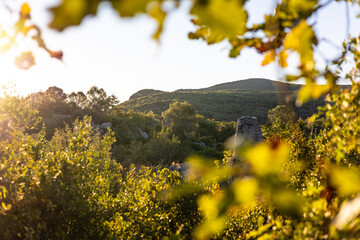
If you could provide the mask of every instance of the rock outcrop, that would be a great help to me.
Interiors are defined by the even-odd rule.
[[[235,135],[235,137],[239,137],[243,138],[248,141],[251,141],[255,143],[262,141],[263,141],[263,138],[260,126],[256,117],[252,116],[243,116],[239,118],[238,117],[236,130]]]
[[[253,143],[257,143],[263,141],[263,138],[260,126],[256,117],[252,116],[243,116],[239,118],[238,117],[237,124],[235,135],[235,141],[249,141]],[[234,178],[244,176],[248,173],[250,169],[250,164],[246,163],[237,155],[235,150],[234,155],[230,160],[229,165],[233,167],[239,167],[239,172],[240,173],[235,176],[230,177],[228,181],[229,181],[230,184],[232,182]],[[235,146],[237,145],[239,144],[235,144]]]

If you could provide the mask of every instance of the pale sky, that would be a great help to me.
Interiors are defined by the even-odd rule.
[[[180,10],[170,13],[162,35],[160,44],[152,40],[151,36],[156,26],[152,20],[145,16],[140,16],[134,19],[122,19],[106,4],[102,5],[96,17],[87,17],[79,27],[71,27],[60,33],[50,30],[46,26],[52,16],[45,10],[46,6],[58,2],[46,0],[30,0],[29,3],[32,8],[32,21],[43,28],[43,37],[51,50],[62,50],[64,54],[63,62],[51,58],[42,50],[35,50],[36,65],[27,71],[18,70],[12,65],[11,54],[16,54],[16,51],[0,57],[0,85],[10,81],[16,84],[17,91],[21,94],[25,94],[41,90],[45,91],[49,86],[57,86],[61,88],[67,93],[74,91],[86,91],[93,85],[104,88],[108,94],[115,94],[121,102],[128,100],[129,96],[141,89],[149,88],[167,91],[171,91],[182,88],[201,88],[221,83],[249,78],[267,78],[277,80],[281,80],[284,74],[274,63],[264,67],[261,66],[262,57],[253,50],[246,49],[241,52],[241,56],[235,59],[228,58],[229,45],[225,43],[209,46],[202,40],[188,40],[187,33],[195,29],[190,20],[191,16],[187,15],[188,4],[183,4]],[[333,3],[320,12],[315,28],[321,38],[326,38],[339,45],[346,36],[345,3]],[[259,22],[265,13],[272,13],[276,1],[264,0],[250,0],[246,6],[249,11],[250,22]],[[330,44],[324,43],[320,45],[321,54],[334,58],[337,49]],[[351,33],[360,33],[360,20],[351,17]],[[355,16],[360,13],[359,7],[351,8],[351,15]],[[321,57],[317,55],[319,66],[323,65]],[[24,45],[29,48],[37,49],[31,45]],[[296,60],[288,67],[295,66]]]

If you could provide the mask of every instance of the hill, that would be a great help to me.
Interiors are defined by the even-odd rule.
[[[260,78],[250,78],[250,79],[234,81],[215,85],[207,88],[197,89],[180,89],[175,92],[181,92],[204,91],[210,91],[231,90],[249,90],[254,91],[252,90],[263,91],[296,91],[300,89],[302,85],[296,84],[287,83]]]
[[[187,101],[195,107],[198,113],[206,117],[220,121],[235,121],[238,117],[247,115],[256,116],[263,125],[267,120],[268,111],[280,104],[284,104],[290,98],[289,104],[295,106],[294,101],[296,93],[293,91],[273,91],[271,86],[279,83],[270,80],[262,79],[252,79],[221,84],[207,88],[195,90],[190,89],[184,90],[184,89],[171,92],[160,92],[133,99],[120,104],[119,107],[127,110],[132,109],[138,111],[146,112],[150,110],[159,115],[168,108],[170,103],[177,101]],[[324,101],[321,99],[316,101],[312,100],[298,108],[294,107],[296,113],[303,118],[307,118],[317,111],[318,106],[323,105]],[[301,87],[297,85],[285,83],[280,86],[285,86],[292,90]]]
[[[162,93],[164,91],[159,90],[149,89],[145,89],[141,90],[137,92],[130,96],[129,100],[131,100],[142,97],[158,93]]]

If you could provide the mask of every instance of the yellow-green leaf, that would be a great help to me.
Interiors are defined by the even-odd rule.
[[[299,106],[306,102],[311,98],[317,99],[318,98],[330,90],[328,85],[307,84],[306,84],[299,90],[298,94],[297,105]]]
[[[153,3],[149,5],[149,15],[155,19],[157,21],[158,25],[156,32],[153,34],[153,38],[157,40],[159,40],[159,38],[162,32],[163,28],[163,24],[166,17],[166,13],[161,7],[160,3],[156,2]]]
[[[279,63],[282,68],[286,68],[288,66],[287,61],[288,55],[286,50],[281,51],[278,55],[279,57],[278,63],[279,61]]]
[[[253,201],[256,196],[257,191],[258,193],[258,182],[253,178],[244,178],[242,179],[236,179],[231,186],[235,195],[235,198],[238,203],[242,204],[246,204],[257,201]]]
[[[351,195],[360,192],[360,172],[353,169],[350,169],[336,166],[332,166],[330,169],[330,181],[333,186],[338,190],[340,194],[345,195]]]
[[[3,202],[1,204],[2,208],[6,211],[11,209],[11,204],[7,204]]]
[[[264,58],[261,64],[263,65],[261,66],[267,65],[272,62],[275,61],[275,50],[271,50],[267,52],[266,53],[264,56]]]
[[[50,9],[54,16],[49,26],[60,31],[64,30],[66,27],[74,25],[79,25],[83,19],[87,15],[95,15],[97,10],[98,5],[100,2],[100,0],[86,1],[88,0],[63,0],[59,5],[55,7]]]
[[[273,146],[266,143],[261,143],[256,146],[245,153],[246,159],[250,162],[255,173],[260,176],[264,176],[271,173],[275,173],[279,171],[283,165],[288,159],[290,150],[289,146],[284,143],[280,142]]]
[[[111,1],[113,6],[118,12],[122,17],[132,17],[136,15],[138,13],[145,13],[148,5],[151,0],[125,0],[117,1],[119,0],[115,0]]]
[[[237,0],[211,0],[206,2],[204,1],[196,1],[193,6],[191,10],[191,14],[195,15],[197,18],[196,24],[200,26],[204,25],[208,27],[214,35],[219,34],[228,38],[232,38],[236,36],[244,34],[247,30],[246,25],[248,14],[244,8],[243,1]]]
[[[284,44],[285,49],[291,49],[297,52],[300,56],[301,65],[309,72],[314,69],[314,64],[313,49],[312,45],[316,43],[316,38],[312,27],[307,24],[306,20],[302,20],[297,26],[293,28],[291,32],[287,35],[285,39]]]

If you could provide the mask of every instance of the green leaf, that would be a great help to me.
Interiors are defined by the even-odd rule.
[[[317,43],[317,41],[312,27],[307,24],[306,20],[302,20],[286,37],[284,43],[284,49],[291,49],[297,52],[300,56],[300,61],[305,71],[310,72],[314,69],[315,65],[313,54],[313,49],[312,45]]]
[[[112,0],[111,2],[113,6],[114,9],[117,10],[119,14],[123,17],[132,17],[136,15],[138,13],[143,13],[147,12],[147,7],[150,2],[152,2],[152,0],[120,0],[122,1],[116,0]]]
[[[360,174],[358,169],[352,169],[340,167],[334,165],[330,167],[330,183],[338,190],[340,194],[345,195],[351,195],[360,192]]]
[[[246,24],[248,16],[247,12],[244,8],[244,1],[236,0],[217,0],[203,1],[199,0],[194,3],[190,13],[197,17],[197,20],[195,21],[196,25],[201,26],[207,26],[210,30],[212,35],[217,35],[219,34],[227,38],[233,38],[237,36],[245,33],[247,29]]]
[[[87,15],[95,15],[99,4],[101,0],[63,0],[59,5],[55,7],[50,9],[54,16],[54,17],[49,26],[60,31],[64,30],[67,27],[75,25],[79,25],[83,19]]]
[[[160,3],[156,2],[152,3],[154,4],[150,4],[149,9],[149,15],[154,18],[157,22],[158,23],[158,27],[156,31],[153,35],[153,37],[155,40],[159,40],[159,38],[162,32],[163,28],[163,24],[166,17],[166,13],[161,7]]]

